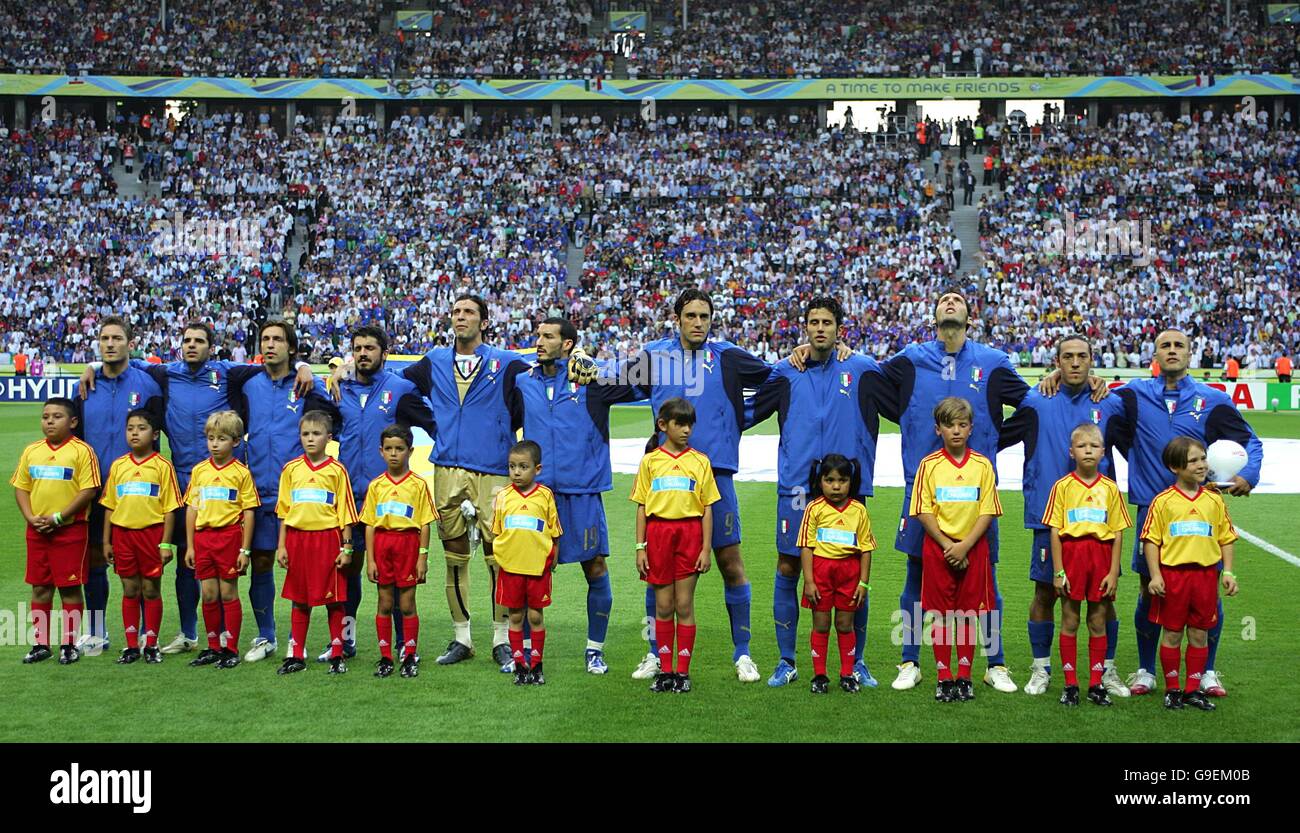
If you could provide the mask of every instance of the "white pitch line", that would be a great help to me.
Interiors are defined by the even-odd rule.
[[[1238,526],[1236,530],[1239,536],[1245,540],[1295,566],[1300,567],[1300,558],[1243,529]]]

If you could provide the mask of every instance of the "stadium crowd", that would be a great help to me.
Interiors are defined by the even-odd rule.
[[[997,0],[975,3],[808,0],[755,0],[745,3],[691,2],[684,26],[677,2],[647,3],[659,26],[626,60],[630,76],[714,77],[925,76],[941,71],[993,75],[1277,73],[1295,72],[1295,33],[1291,27],[1266,25],[1262,4],[1237,2],[1227,23],[1223,0],[1175,0],[1157,5],[1130,0]],[[387,9],[379,0],[255,0],[251,2],[172,0],[164,29],[155,0],[59,1],[0,4],[0,25],[9,36],[0,45],[0,70],[21,72],[278,77],[608,78],[615,72],[617,43],[597,22],[609,8],[604,0],[459,0],[436,5],[432,31],[407,33],[380,26]]]
[[[1103,129],[1080,132],[1049,127],[1037,142],[1006,148],[1007,189],[984,196],[980,205],[988,338],[1025,363],[1041,364],[1058,336],[1082,330],[1095,338],[1102,367],[1136,367],[1150,365],[1156,331],[1170,322],[1188,328],[1193,338],[1192,367],[1220,367],[1230,355],[1248,368],[1272,368],[1277,357],[1300,343],[1296,304],[1300,297],[1300,137],[1288,122],[1268,131],[1266,118],[1248,119],[1239,108],[1216,113],[1212,108],[1174,121],[1143,111],[1124,114]],[[1088,223],[1130,229],[1117,240],[1085,231]]]
[[[369,117],[316,124],[301,115],[287,137],[235,111],[100,130],[84,117],[22,131],[0,127],[0,195],[8,209],[0,220],[0,345],[65,362],[89,359],[97,320],[109,310],[127,313],[141,335],[140,351],[173,357],[180,322],[197,317],[213,320],[230,356],[248,356],[254,323],[273,313],[294,319],[312,358],[339,353],[351,328],[374,321],[396,335],[395,352],[418,352],[445,341],[451,298],[471,287],[491,301],[494,338],[511,346],[531,346],[536,320],[566,314],[603,355],[635,349],[666,330],[665,301],[686,285],[701,284],[714,295],[721,332],[768,360],[793,347],[801,304],[827,285],[843,288],[849,339],[883,357],[926,335],[930,299],[957,271],[943,181],[905,145],[875,145],[859,134],[817,129],[806,120],[668,116],[649,127],[636,118],[567,117],[556,134],[548,117],[479,115],[468,126],[458,117],[404,115],[384,128]],[[1098,129],[1054,126],[998,149],[1006,185],[980,201],[983,265],[958,279],[984,295],[973,335],[1025,364],[1042,364],[1059,335],[1082,327],[1096,338],[1102,367],[1144,366],[1165,304],[1196,338],[1194,362],[1210,366],[1233,354],[1246,367],[1271,367],[1277,352],[1297,345],[1297,134],[1290,128],[1200,113],[1176,123],[1137,113]],[[1058,227],[1066,215],[1150,222],[1155,255],[1146,267],[1116,255],[1063,254]],[[112,172],[137,144],[143,195],[119,194]],[[583,257],[581,286],[565,285],[571,246]],[[160,249],[160,222],[180,228],[199,225]],[[208,222],[226,229],[224,239],[202,232]]]

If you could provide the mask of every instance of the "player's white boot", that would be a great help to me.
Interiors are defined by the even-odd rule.
[[[897,666],[899,672],[896,678],[891,685],[894,690],[907,690],[913,688],[921,682],[922,676],[920,668],[918,664],[910,661]]]
[[[243,658],[245,662],[257,662],[275,656],[277,645],[273,642],[261,637],[257,637],[253,641],[252,645]]]
[[[654,678],[659,671],[660,667],[659,661],[656,655],[649,651],[642,659],[637,667],[632,673],[632,678],[638,680],[646,680]]]
[[[989,668],[984,677],[985,684],[991,686],[997,691],[1005,693],[1015,693],[1019,688],[1011,678],[1009,671],[1006,666],[1000,665]]]
[[[1104,668],[1102,678],[1102,684],[1109,695],[1115,697],[1126,698],[1130,696],[1130,690],[1124,683],[1119,674],[1112,661],[1108,661]]]
[[[1147,694],[1154,690],[1156,683],[1156,677],[1145,668],[1139,668],[1129,676],[1126,682],[1127,687],[1133,696],[1139,696]]]
[[[1207,670],[1203,673],[1200,685],[1200,691],[1209,696],[1214,697],[1223,697],[1228,694],[1222,685],[1216,671],[1212,670]]]
[[[160,649],[162,654],[167,655],[171,655],[194,651],[197,645],[197,641],[187,637],[181,632],[170,642]]]
[[[762,677],[756,665],[750,656],[746,654],[738,658],[735,663],[735,666],[738,678],[741,682],[748,683],[758,682]]]
[[[1030,679],[1024,688],[1024,692],[1029,695],[1040,695],[1046,693],[1050,684],[1051,677],[1045,660],[1035,659]]]

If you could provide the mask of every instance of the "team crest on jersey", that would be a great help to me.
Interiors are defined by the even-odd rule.
[[[386,406],[392,403],[392,392],[388,390],[384,390],[381,396],[381,404]]]
[[[1093,424],[1099,425],[1101,420],[1101,413],[1099,409],[1093,408],[1090,411],[1090,419]]]
[[[1174,414],[1177,408],[1177,400],[1166,399],[1166,403],[1167,409],[1170,415]]]
[[[501,364],[500,360],[494,359],[489,362],[488,366],[488,370],[490,374],[494,374],[500,370]]]
[[[842,372],[840,375],[840,385],[846,388],[851,385],[853,378],[852,374],[847,372]]]
[[[788,534],[788,519],[781,519],[781,534]]]
[[[579,386],[577,382],[570,379],[567,384],[570,394],[577,394]]]
[[[1206,401],[1204,397],[1197,397],[1194,401],[1194,410],[1198,412],[1203,411]]]
[[[971,373],[971,381],[974,383],[980,383],[983,379],[983,372],[981,367],[973,367]]]
[[[219,385],[219,374],[214,370],[209,372],[209,384],[213,389],[217,389]]]
[[[129,394],[128,401],[129,405],[132,409],[139,407],[141,401],[141,397],[139,393],[134,391]]]
[[[705,370],[711,373],[714,368],[714,357],[711,350],[706,350],[703,366]]]

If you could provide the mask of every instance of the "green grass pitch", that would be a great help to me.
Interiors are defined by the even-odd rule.
[[[358,626],[359,654],[345,677],[329,678],[318,664],[288,679],[275,676],[275,660],[226,671],[187,668],[188,657],[170,657],[160,666],[116,666],[107,653],[64,668],[52,661],[25,667],[12,616],[31,599],[23,580],[23,524],[11,497],[0,507],[0,533],[8,543],[0,564],[0,683],[7,705],[0,713],[0,740],[97,741],[658,741],[1133,741],[1300,741],[1300,727],[1288,678],[1300,647],[1296,616],[1300,569],[1243,541],[1237,546],[1241,593],[1228,601],[1219,667],[1231,694],[1214,714],[1164,712],[1155,696],[1124,700],[1107,710],[1085,704],[1070,711],[1056,704],[1062,682],[1057,669],[1048,696],[1005,695],[979,685],[974,704],[934,704],[932,654],[922,648],[923,685],[907,693],[888,689],[898,657],[891,624],[903,578],[903,561],[889,544],[902,497],[901,489],[881,489],[869,505],[882,546],[873,563],[872,602],[867,659],[883,687],[850,696],[836,690],[819,698],[809,694],[808,614],[801,616],[799,642],[800,681],[781,690],[736,681],[720,577],[715,569],[699,583],[695,691],[686,696],[654,695],[628,675],[643,653],[643,587],[633,567],[630,477],[619,475],[606,501],[613,554],[610,560],[615,602],[607,648],[611,674],[596,678],[582,672],[586,636],[585,583],[576,564],[556,573],[555,604],[547,610],[547,686],[518,690],[490,662],[489,593],[481,557],[474,561],[472,595],[478,658],[447,669],[431,662],[451,636],[438,558],[431,559],[436,579],[419,591],[424,662],[420,678],[375,680],[374,590],[367,587]],[[773,484],[737,483],[746,538],[745,561],[753,589],[753,654],[765,676],[777,660],[771,617],[774,507]],[[1018,683],[1028,680],[1029,651],[1024,624],[1031,592],[1025,561],[1030,538],[1020,526],[1021,494],[1006,491],[1000,581],[1006,604],[1004,635],[1009,664]],[[1300,552],[1300,530],[1289,520],[1298,502],[1294,495],[1262,495],[1230,502],[1236,523],[1289,552]],[[0,407],[0,468],[11,472],[21,447],[39,437],[38,405]],[[1136,581],[1129,575],[1121,579],[1119,667],[1126,674],[1136,665],[1131,621]],[[1300,416],[1259,414],[1249,417],[1263,436],[1300,437]],[[614,436],[640,437],[650,425],[643,409],[616,409]],[[108,619],[115,652],[121,647],[120,584],[113,576]],[[169,571],[165,594],[163,639],[171,639],[177,622]],[[308,648],[319,648],[325,638],[324,612],[316,612]],[[281,600],[276,611],[282,646],[287,643],[288,605]],[[246,634],[253,623],[246,606]]]

